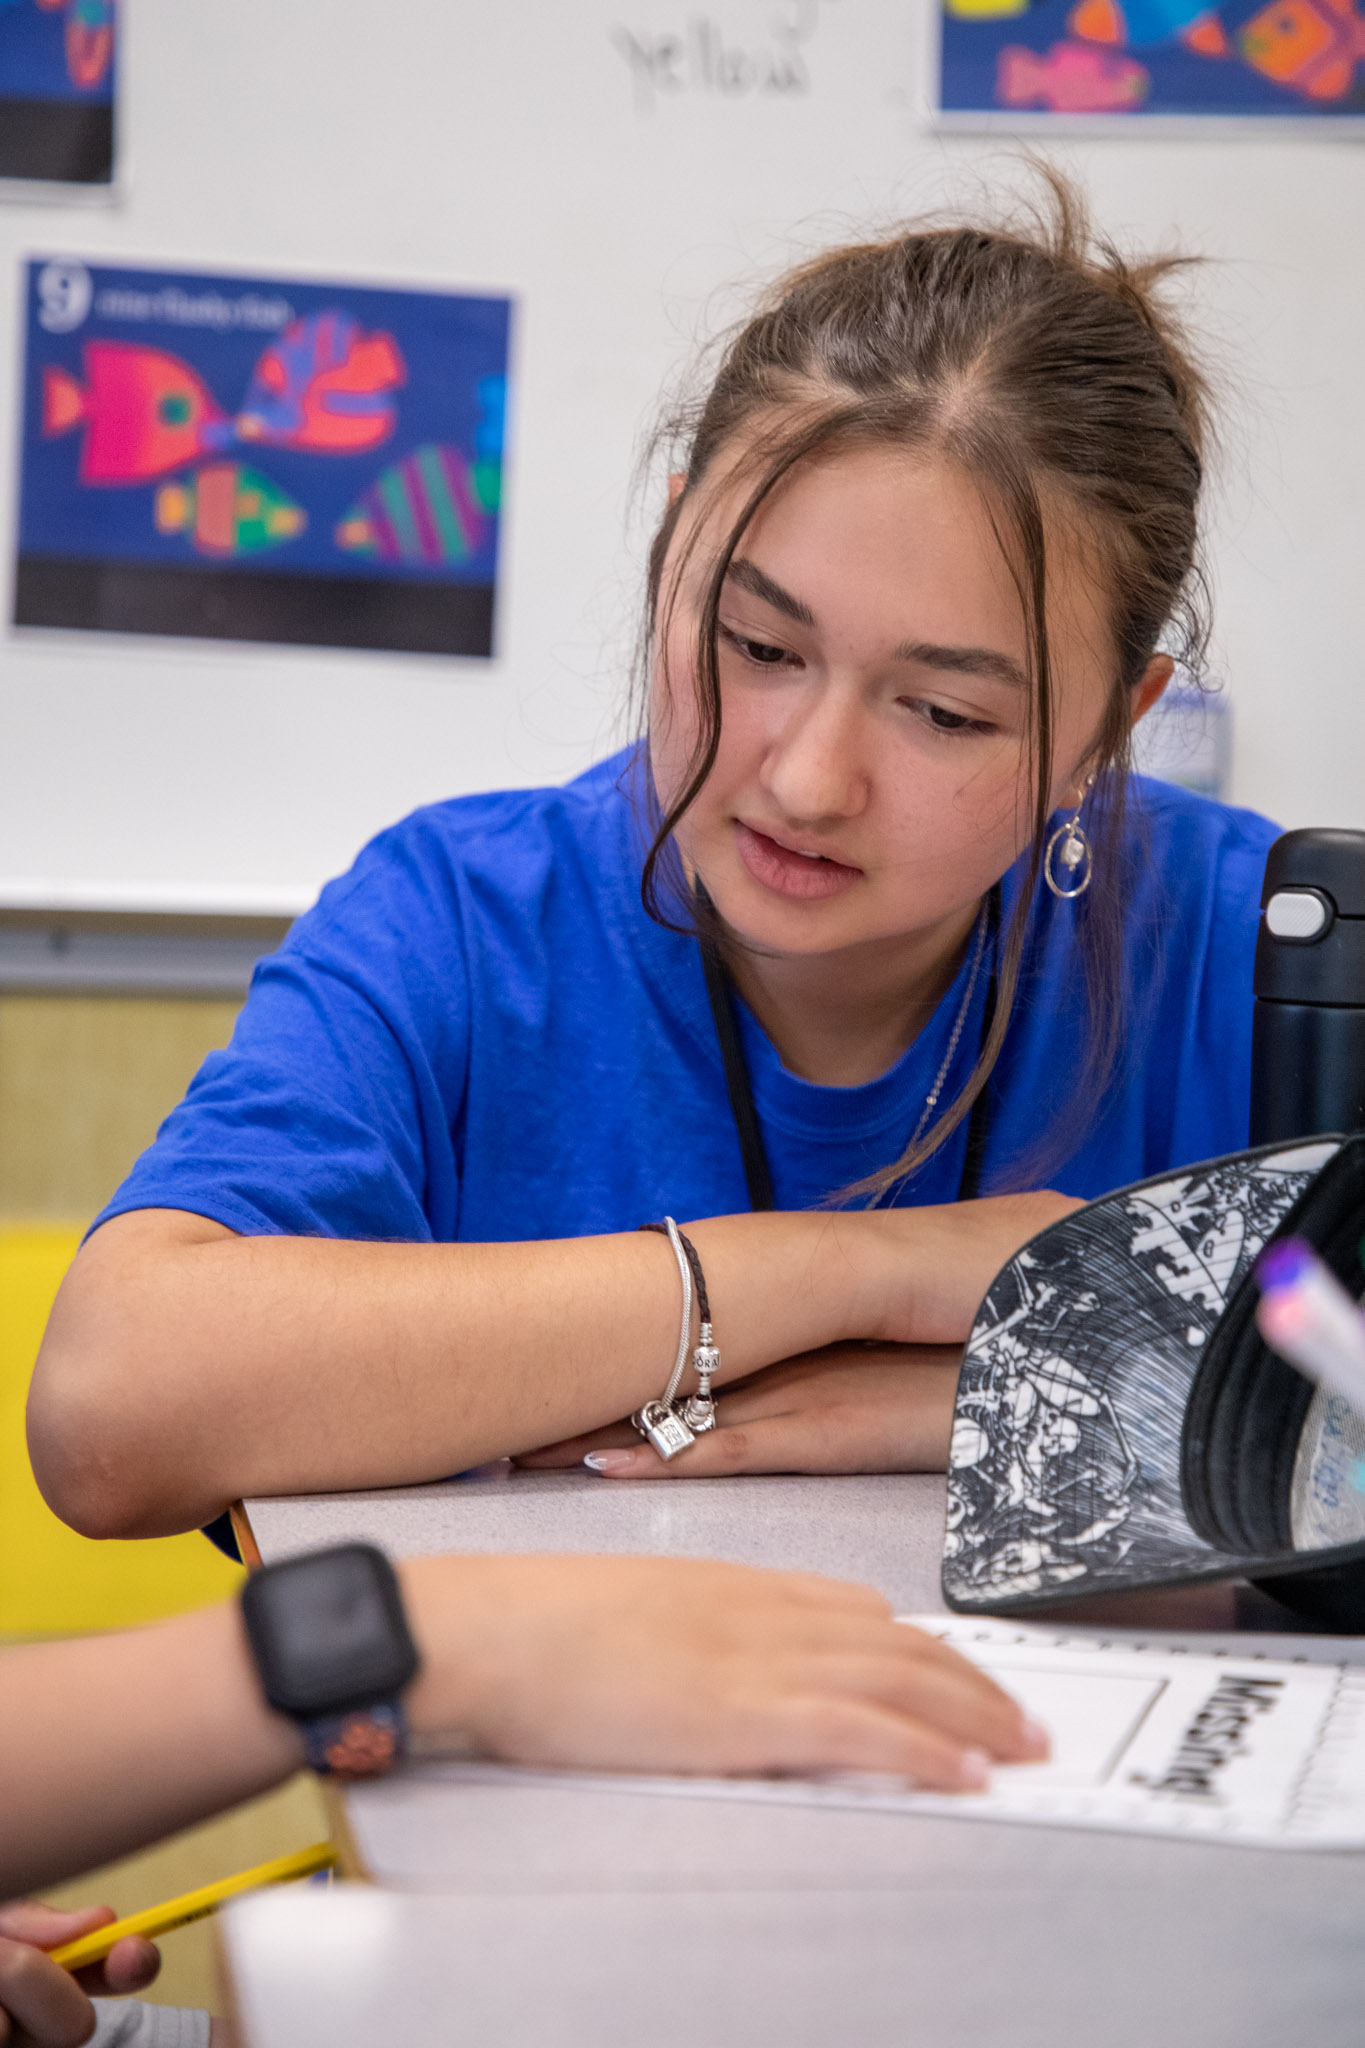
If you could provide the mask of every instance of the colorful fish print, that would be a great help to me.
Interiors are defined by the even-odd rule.
[[[1219,57],[1228,53],[1228,40],[1216,13],[1209,10],[1207,0],[1078,0],[1066,19],[1069,33],[1084,40],[1116,47],[1145,47],[1173,40],[1202,54]]]
[[[305,511],[266,476],[240,462],[233,460],[209,464],[187,479],[162,483],[155,495],[154,518],[158,533],[187,534],[198,552],[225,559],[273,547],[302,533],[307,523]]]
[[[427,443],[389,467],[365,490],[336,528],[335,539],[341,550],[390,562],[431,566],[462,562],[478,550],[497,502],[498,464],[470,460],[456,448]]]
[[[1365,61],[1365,19],[1351,0],[1272,0],[1231,36],[1217,11],[1208,9],[1205,0],[1079,0],[1068,16],[1068,30],[1082,40],[1114,46],[1144,46],[1172,39],[1188,49],[1211,58],[1240,57],[1249,68],[1277,84],[1311,99],[1340,100],[1353,89],[1357,66]]]
[[[38,0],[38,5],[46,11],[65,11],[64,41],[67,70],[72,83],[82,90],[92,90],[102,83],[113,56],[114,38],[114,0]]]
[[[145,481],[227,443],[232,426],[197,373],[178,356],[146,345],[101,340],[88,343],[83,352],[84,385],[62,368],[46,366],[42,379],[42,426],[45,436],[62,435],[81,423],[85,428],[78,465],[83,484],[127,484]]]
[[[364,334],[352,316],[330,309],[293,322],[260,358],[235,425],[241,439],[314,452],[352,454],[367,451],[388,438],[396,422],[396,406],[386,394],[405,381],[406,367],[394,338],[386,333]]]
[[[329,455],[362,453],[386,439],[396,423],[396,407],[384,394],[407,374],[395,341],[386,333],[365,335],[348,315],[329,311],[293,323],[260,357],[242,410],[233,418],[222,411],[198,373],[179,357],[148,345],[108,341],[88,342],[83,353],[84,385],[62,367],[43,369],[43,432],[51,437],[85,425],[79,470],[83,483],[129,484],[144,481],[207,454],[224,453],[243,442]]]
[[[996,97],[1001,104],[1019,108],[1039,106],[1061,113],[1121,112],[1135,110],[1147,96],[1151,75],[1141,63],[1117,52],[1090,44],[1064,43],[1054,44],[1044,56],[1017,45],[1001,49],[997,60]]]
[[[1342,99],[1353,87],[1357,65],[1365,60],[1365,21],[1350,0],[1273,0],[1242,27],[1237,36],[1238,51],[1250,69],[1312,100]]]

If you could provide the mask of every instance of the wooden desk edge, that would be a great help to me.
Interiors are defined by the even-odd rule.
[[[229,1516],[243,1562],[249,1571],[260,1568],[263,1562],[244,1503],[239,1500],[230,1504]]]
[[[375,1880],[360,1851],[352,1825],[343,1785],[333,1778],[319,1779],[331,1839],[336,1849],[338,1861],[334,1875],[350,1881],[373,1884]]]

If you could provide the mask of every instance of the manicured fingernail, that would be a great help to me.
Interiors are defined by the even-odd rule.
[[[959,1772],[961,1785],[964,1790],[985,1790],[989,1784],[991,1771],[990,1758],[983,1752],[975,1749],[964,1751],[960,1759]]]
[[[1051,1742],[1048,1730],[1040,1723],[1030,1718],[1025,1718],[1021,1725],[1021,1742],[1028,1755],[1039,1760],[1047,1758],[1051,1752]]]
[[[586,1454],[582,1463],[595,1473],[607,1475],[625,1473],[633,1468],[636,1453],[630,1450],[607,1450]]]

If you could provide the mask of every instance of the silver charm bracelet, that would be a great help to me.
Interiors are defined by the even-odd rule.
[[[634,1426],[666,1462],[691,1447],[697,1436],[716,1427],[716,1404],[710,1382],[720,1366],[720,1354],[715,1347],[705,1282],[697,1250],[669,1216],[660,1224],[648,1224],[641,1228],[667,1235],[677,1261],[683,1293],[683,1309],[677,1353],[672,1373],[662,1396],[647,1403],[630,1418]],[[696,1390],[680,1405],[677,1397],[688,1356],[694,1280],[699,1314],[699,1336],[691,1357],[699,1381]]]

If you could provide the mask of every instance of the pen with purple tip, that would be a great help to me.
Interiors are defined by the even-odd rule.
[[[1365,1321],[1351,1296],[1308,1244],[1300,1238],[1289,1238],[1272,1245],[1257,1261],[1254,1275],[1262,1292],[1256,1311],[1256,1325],[1269,1347],[1298,1370],[1343,1397],[1358,1412],[1365,1415]]]

